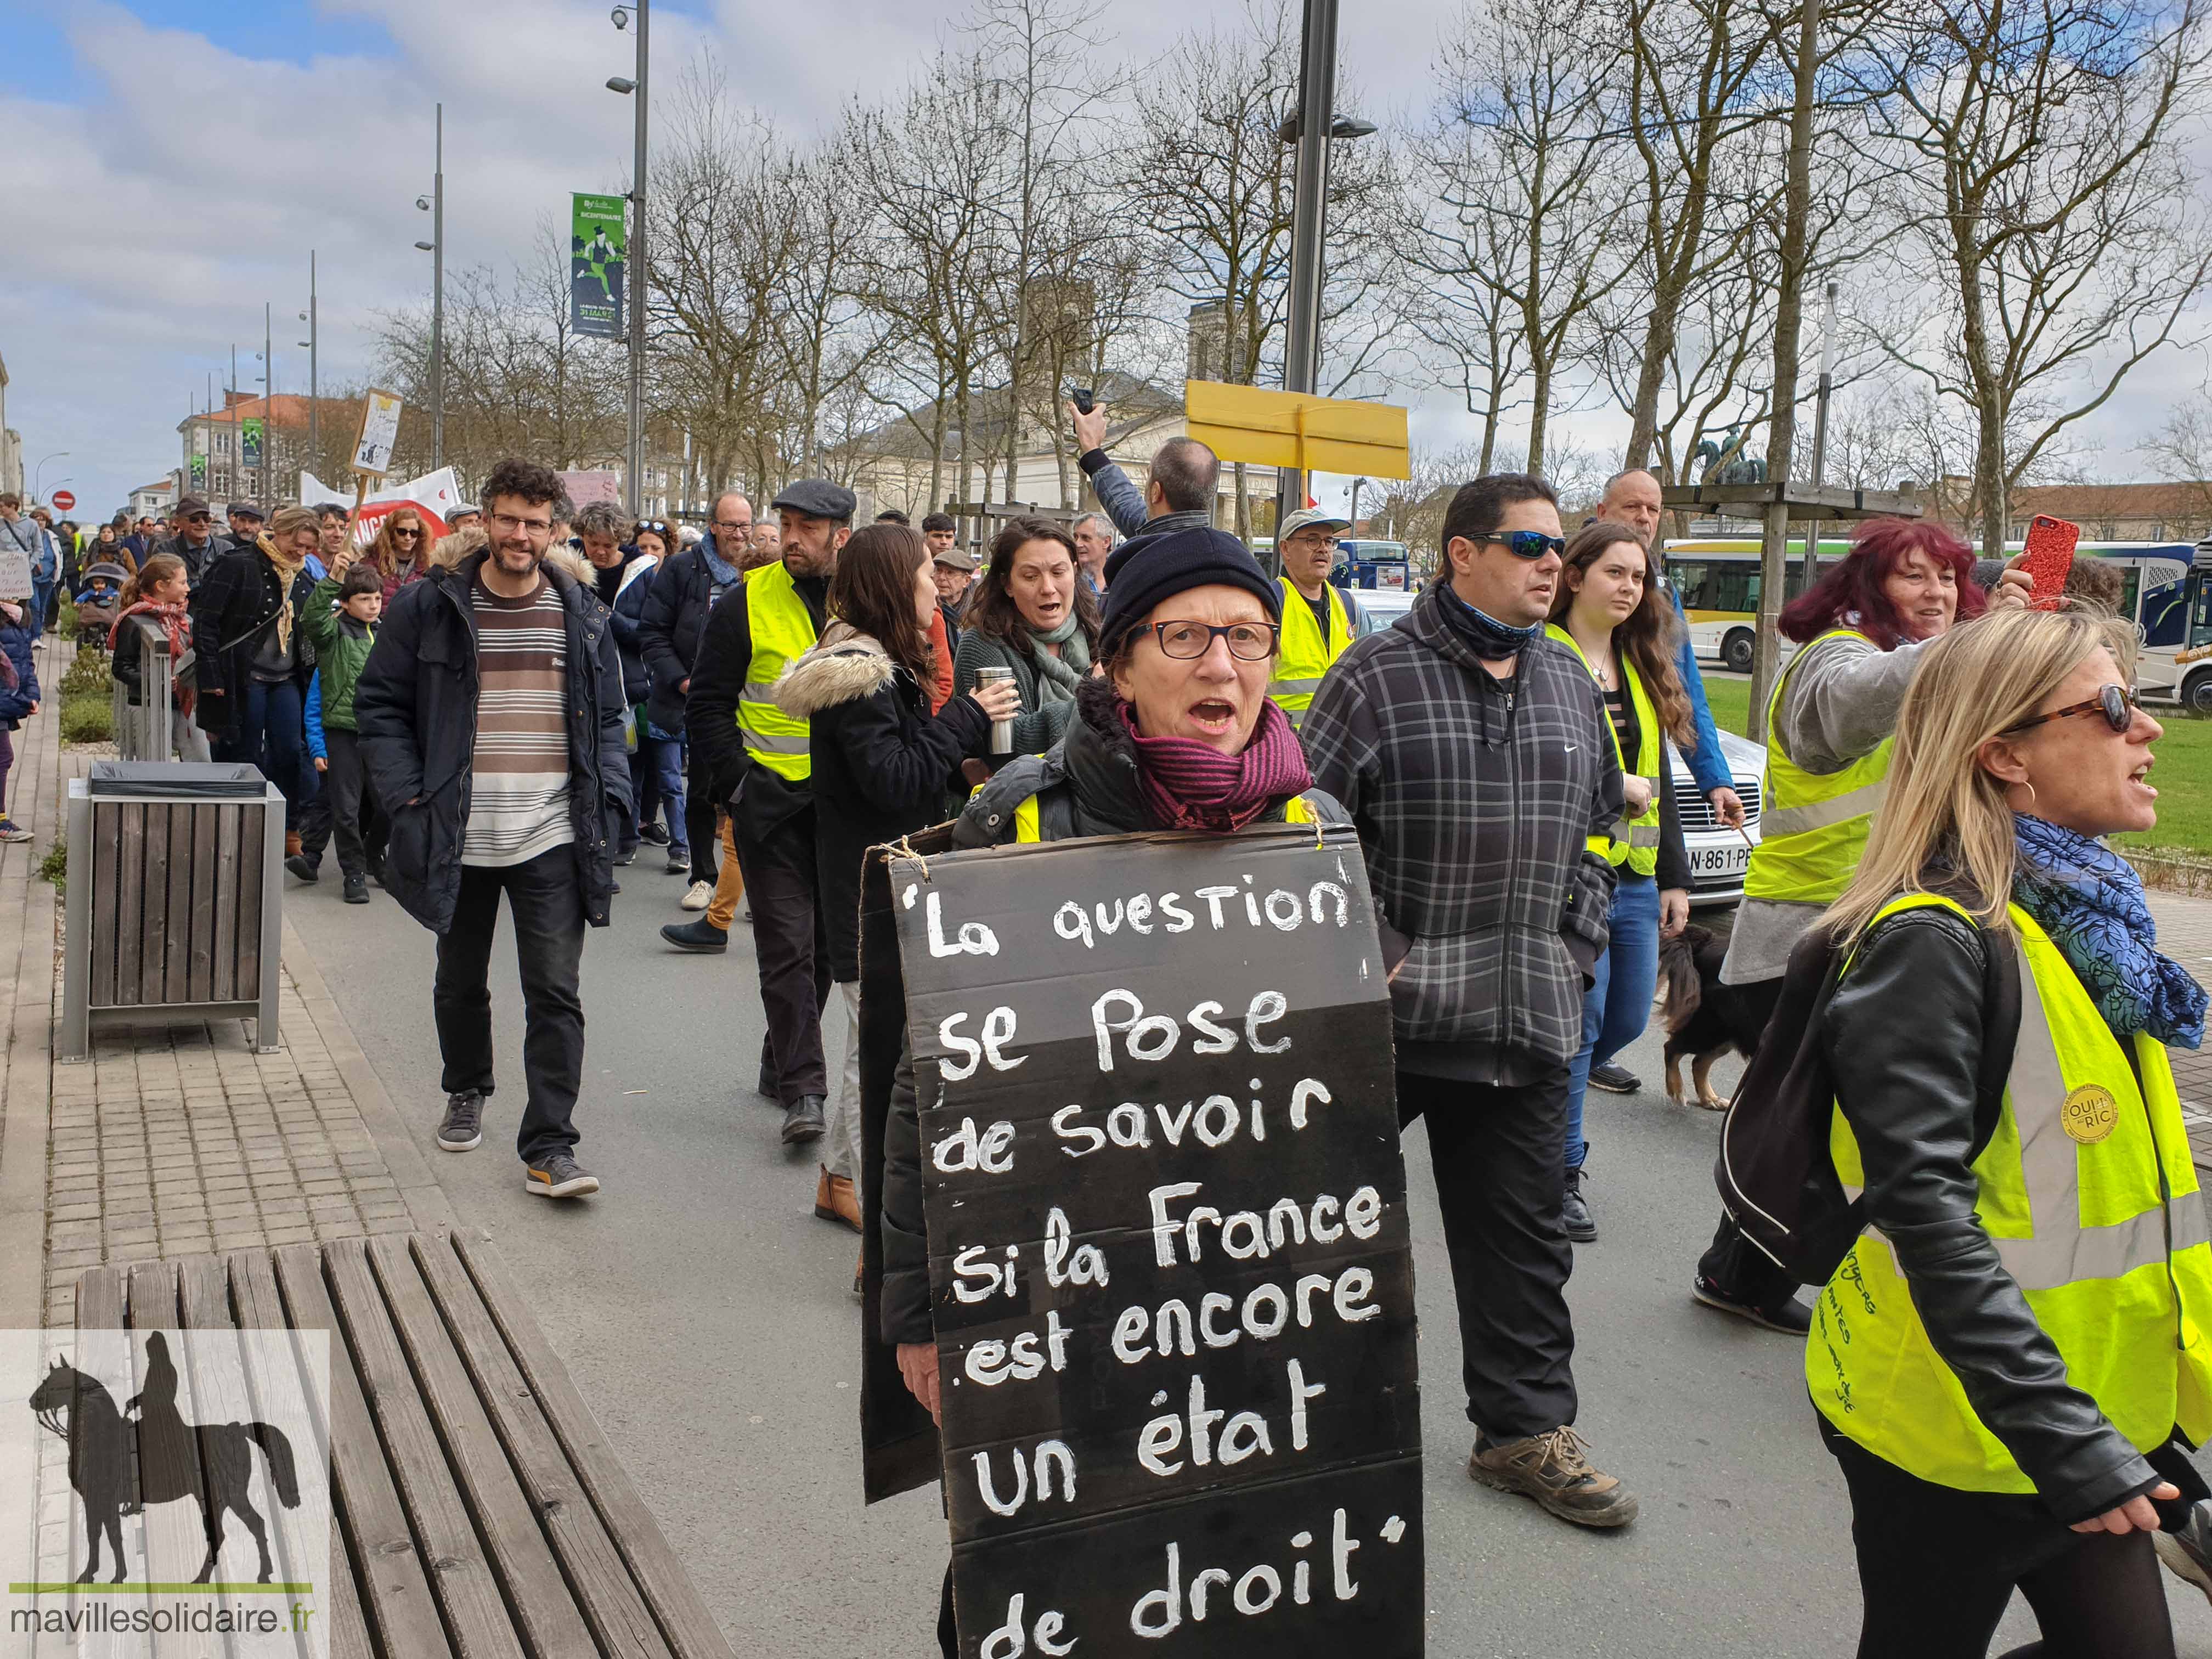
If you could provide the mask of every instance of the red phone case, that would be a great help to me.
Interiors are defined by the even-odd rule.
[[[2037,609],[2055,610],[2060,602],[2075,555],[2081,529],[2077,525],[2047,515],[2038,514],[2031,521],[2026,539],[2022,568],[2029,573],[2033,583],[2032,604]]]

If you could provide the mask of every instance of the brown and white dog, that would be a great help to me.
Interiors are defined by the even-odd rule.
[[[1659,1006],[1668,1032],[1664,1048],[1666,1093],[1671,1103],[1682,1104],[1681,1060],[1690,1056],[1696,1103],[1707,1110],[1725,1110],[1729,1102],[1714,1093],[1708,1077],[1713,1065],[1732,1049],[1747,1060],[1756,1053],[1769,1005],[1769,998],[1753,989],[1722,984],[1719,975],[1727,953],[1728,939],[1692,924],[1677,937],[1662,943],[1659,963]]]

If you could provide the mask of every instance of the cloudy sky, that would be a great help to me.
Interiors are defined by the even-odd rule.
[[[8,73],[0,97],[0,197],[10,208],[0,294],[0,356],[8,369],[7,422],[22,434],[27,480],[50,492],[66,477],[84,515],[105,512],[179,461],[176,424],[227,380],[235,344],[240,386],[258,390],[264,301],[274,307],[276,390],[305,392],[308,250],[319,256],[323,374],[337,382],[367,373],[375,312],[427,297],[428,218],[412,204],[431,185],[434,104],[445,103],[448,260],[507,267],[574,190],[619,190],[630,154],[630,106],[602,82],[631,70],[633,42],[611,27],[605,0],[0,0]],[[905,82],[955,26],[958,0],[655,1],[653,58],[664,76],[711,43],[757,106],[796,133],[823,128],[848,96]],[[1436,40],[1457,11],[1457,0],[1364,0],[1346,9],[1342,71],[1370,116],[1410,116],[1426,101]],[[2170,353],[2107,423],[2105,471],[2129,476],[2128,444],[2204,378],[2196,357]],[[1237,23],[1241,0],[1115,0],[1124,57],[1142,62],[1196,20]],[[1449,411],[1419,410],[1416,441],[1451,441]],[[1595,416],[1576,423],[1593,445],[1612,441],[1612,422]]]

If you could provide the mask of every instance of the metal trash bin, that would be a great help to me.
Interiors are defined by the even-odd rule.
[[[134,1023],[254,1017],[259,1053],[279,1049],[280,933],[285,799],[255,767],[239,763],[102,760],[68,787],[68,849],[61,1060],[87,1060],[94,1027]]]
[[[141,614],[122,618],[121,629],[137,633],[142,701],[132,703],[128,686],[118,678],[112,681],[112,726],[119,757],[125,761],[167,761],[174,757],[171,710],[175,670],[166,629]]]

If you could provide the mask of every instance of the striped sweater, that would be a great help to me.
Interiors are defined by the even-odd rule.
[[[564,617],[560,596],[542,576],[530,595],[514,600],[495,595],[478,579],[471,587],[477,635],[478,708],[472,760],[472,785],[462,852],[463,865],[503,867],[522,863],[571,841],[569,755],[564,710],[566,683]]]

